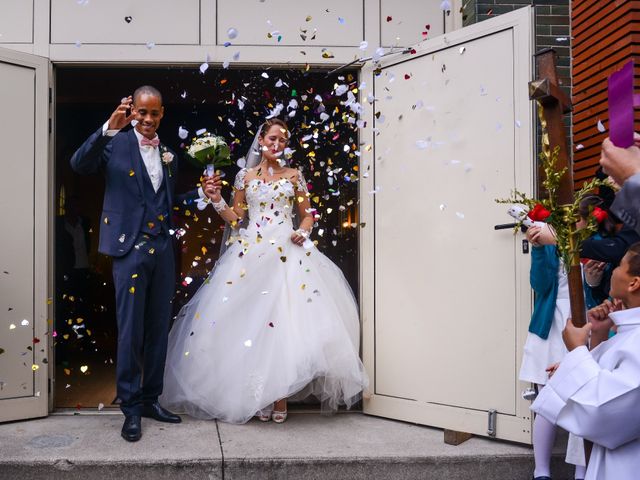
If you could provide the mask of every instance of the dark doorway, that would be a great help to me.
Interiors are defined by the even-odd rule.
[[[357,296],[358,288],[358,207],[357,202],[358,148],[356,116],[344,102],[347,96],[335,96],[337,84],[354,85],[358,75],[353,71],[327,77],[325,72],[309,70],[248,69],[228,70],[210,68],[203,75],[198,68],[58,67],[56,71],[55,190],[57,197],[55,242],[56,298],[55,334],[56,354],[56,408],[111,408],[115,397],[116,324],[110,259],[98,253],[98,232],[104,185],[101,176],[78,176],[69,167],[70,157],[86,138],[105,122],[122,97],[131,94],[138,85],[149,84],[158,88],[164,95],[165,115],[158,133],[164,143],[180,154],[196,131],[203,128],[225,137],[232,147],[232,158],[237,159],[245,155],[258,126],[281,103],[283,108],[279,116],[287,121],[292,132],[293,165],[301,168],[312,188],[312,204],[321,216],[313,234],[321,250],[341,268]],[[211,207],[199,212],[195,207],[176,216],[176,293],[174,299],[174,314],[188,300],[207,277],[218,256],[223,225]],[[181,159],[177,191],[185,192],[195,187],[202,172]],[[227,167],[224,172],[229,183],[233,183],[238,167]],[[179,126],[189,131],[189,137],[183,141],[178,135]]]

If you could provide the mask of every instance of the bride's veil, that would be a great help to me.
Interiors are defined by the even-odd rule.
[[[256,166],[261,162],[262,156],[261,149],[259,143],[259,137],[264,126],[263,122],[258,128],[255,136],[244,159],[245,159],[245,164],[243,168],[252,168]],[[226,222],[221,242],[219,257],[220,258],[226,250],[228,246],[229,239],[232,233],[238,231],[232,227],[230,223]],[[229,202],[229,206],[233,206],[234,198],[234,192],[232,191],[231,197]],[[239,165],[243,163],[239,161]]]

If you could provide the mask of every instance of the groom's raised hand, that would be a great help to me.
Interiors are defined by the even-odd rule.
[[[135,115],[130,109],[133,102],[132,96],[122,98],[121,102],[116,109],[111,115],[109,119],[108,130],[120,130],[126,126],[134,119]],[[131,111],[131,113],[127,114],[127,111]]]

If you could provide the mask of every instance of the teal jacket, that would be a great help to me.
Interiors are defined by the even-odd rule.
[[[547,339],[552,325],[555,309],[558,290],[558,283],[557,278],[560,259],[559,259],[556,246],[552,245],[532,246],[531,255],[530,282],[531,286],[535,293],[534,308],[528,331],[538,336],[543,339]]]

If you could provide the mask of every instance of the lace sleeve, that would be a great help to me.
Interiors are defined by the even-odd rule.
[[[296,190],[303,192],[306,195],[310,194],[309,193],[306,180],[305,179],[301,171],[299,170],[298,169],[297,180]]]
[[[237,190],[243,190],[245,189],[245,185],[244,183],[247,172],[247,168],[243,168],[237,173],[234,184],[234,189]]]

